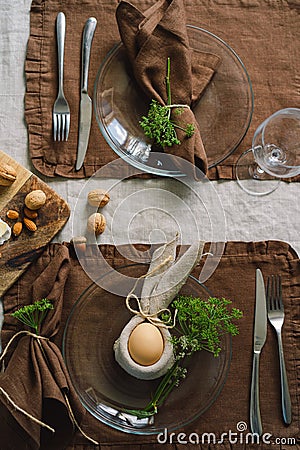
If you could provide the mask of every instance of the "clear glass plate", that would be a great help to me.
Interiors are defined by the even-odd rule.
[[[221,391],[226,379],[231,359],[231,338],[227,336],[223,338],[221,354],[217,358],[205,351],[200,352],[192,357],[188,365],[188,374],[178,387],[173,390],[152,421],[136,418],[125,413],[123,409],[135,409],[145,407],[160,380],[145,381],[136,379],[125,372],[114,359],[113,346],[121,331],[133,315],[126,309],[125,298],[103,289],[99,278],[98,283],[92,283],[81,295],[73,307],[65,328],[63,343],[63,354],[72,382],[83,405],[92,415],[102,422],[123,432],[146,435],[159,433],[166,429],[173,430],[190,423],[206,411],[213,403]],[[207,298],[212,294],[195,278],[190,276],[182,290],[181,294]],[[124,277],[124,296],[128,293],[128,278],[137,277],[147,271],[148,265],[134,264],[117,269]],[[113,272],[106,274],[102,284],[108,287],[114,280]],[[123,282],[118,276],[118,292]]]
[[[194,110],[195,117],[198,121],[210,168],[218,164],[231,155],[245,136],[251,121],[253,109],[253,94],[251,81],[244,65],[239,57],[230,46],[221,39],[208,31],[191,25],[187,25],[188,35],[191,47],[201,51],[215,53],[221,61],[212,79]],[[178,168],[170,166],[170,159],[151,147],[151,142],[147,140],[139,124],[141,117],[146,114],[149,106],[149,100],[145,96],[131,76],[124,47],[121,42],[111,50],[100,67],[96,79],[94,89],[94,105],[97,121],[101,132],[108,143],[118,156],[124,159],[135,167],[149,173],[166,176],[181,176]]]

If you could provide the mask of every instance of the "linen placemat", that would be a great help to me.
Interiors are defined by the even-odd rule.
[[[89,16],[96,16],[98,23],[92,46],[89,76],[89,92],[92,96],[93,85],[99,66],[111,48],[120,40],[115,17],[115,12],[119,1],[95,0],[33,0],[30,15],[30,37],[28,43],[25,68],[26,76],[25,116],[28,127],[30,157],[35,168],[41,173],[50,177],[59,176],[74,178],[88,177],[105,165],[117,157],[103,138],[93,115],[89,144],[83,168],[76,173],[75,167],[78,132],[78,113],[80,93],[80,65],[82,27]],[[275,2],[271,0],[185,0],[187,22],[205,29],[225,40],[239,55],[248,71],[253,86],[255,107],[250,128],[242,143],[233,155],[215,167],[210,169],[208,175],[210,179],[233,179],[235,163],[240,153],[250,147],[253,134],[256,128],[264,119],[277,110],[286,107],[300,107],[300,49],[298,44],[300,37],[299,18],[300,10],[296,0],[281,0]],[[62,11],[66,14],[67,26],[65,49],[65,92],[71,108],[71,128],[68,142],[54,144],[52,137],[52,108],[57,92],[57,59],[55,29],[55,22],[58,11]],[[150,0],[131,1],[142,11],[153,5],[154,1]]]
[[[300,261],[293,249],[287,243],[276,241],[265,241],[252,243],[232,242],[227,243],[219,265],[213,274],[205,284],[215,296],[230,298],[233,302],[233,306],[240,308],[245,315],[239,322],[240,334],[232,341],[232,358],[229,372],[225,385],[218,398],[204,414],[185,428],[177,431],[172,439],[168,433],[164,448],[169,450],[184,448],[196,448],[192,443],[181,446],[175,442],[179,432],[184,432],[186,437],[198,435],[200,442],[199,449],[219,449],[252,448],[250,444],[245,444],[245,434],[249,431],[249,400],[252,365],[253,323],[255,304],[255,270],[260,267],[265,278],[273,274],[280,274],[282,278],[285,310],[285,322],[283,332],[283,340],[287,372],[292,404],[293,418],[290,427],[284,426],[281,413],[279,367],[276,337],[273,329],[268,323],[268,334],[261,358],[260,378],[261,411],[264,433],[270,433],[269,440],[275,450],[288,448],[284,445],[288,438],[295,438],[295,443],[291,448],[299,449],[300,425],[300,349],[299,345]],[[54,337],[54,342],[60,347],[65,323],[73,305],[81,293],[91,282],[79,263],[71,244],[50,244],[43,254],[7,293],[4,298],[4,308],[5,318],[2,333],[2,342],[3,348],[18,329],[18,324],[9,314],[19,305],[30,303],[32,285],[37,284],[39,276],[46,270],[55,274],[58,279],[57,266],[53,262],[62,251],[70,267],[69,273],[65,283],[63,308],[59,333]],[[81,426],[88,435],[100,443],[99,447],[91,444],[77,431],[67,449],[83,450],[123,448],[134,449],[147,449],[162,448],[155,436],[134,436],[114,430],[93,418],[90,414],[86,413]],[[106,260],[113,268],[128,262],[122,255],[126,254],[123,249],[108,245],[103,245],[99,247]],[[212,433],[217,438],[215,443],[208,446],[206,433]],[[229,431],[238,434],[238,444],[233,444],[229,437]],[[252,447],[265,450],[267,444],[262,442]],[[248,429],[240,433],[238,427],[240,423],[244,423]],[[223,433],[227,433],[223,443],[218,443]],[[146,246],[141,245],[136,247],[140,251],[147,250]],[[193,274],[198,277],[201,266]],[[89,257],[93,257],[92,246]],[[69,256],[64,253],[68,248]],[[79,333],[85,332],[80,328]]]

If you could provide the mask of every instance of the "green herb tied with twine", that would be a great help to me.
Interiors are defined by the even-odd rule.
[[[17,310],[13,313],[11,315],[19,320],[24,324],[29,327],[34,329],[36,334],[39,335],[40,327],[48,312],[50,310],[54,308],[53,304],[49,300],[45,298],[40,300],[36,301],[32,304],[23,306]]]
[[[170,57],[167,60],[167,72],[165,80],[166,81],[167,99],[167,105],[162,105],[157,101],[153,99],[151,101],[147,116],[143,116],[139,123],[143,129],[146,136],[154,140],[154,142],[162,147],[171,146],[175,144],[180,145],[181,143],[177,136],[176,129],[180,129],[185,132],[186,135],[189,139],[194,133],[195,129],[195,125],[190,123],[182,126],[172,120],[171,119],[171,114],[172,108],[176,108],[174,113],[178,116],[180,115],[185,107],[190,107],[187,105],[172,105],[171,102],[170,69]]]
[[[221,350],[221,339],[224,334],[229,334],[235,337],[239,332],[238,328],[234,321],[240,319],[243,314],[239,309],[235,308],[229,309],[231,301],[224,298],[219,299],[214,297],[204,300],[190,296],[179,296],[173,301],[171,305],[177,312],[175,333],[171,336],[171,340],[174,350],[175,362],[163,377],[154,394],[151,400],[144,409],[139,410],[126,410],[126,412],[132,414],[138,418],[147,418],[157,413],[159,408],[163,403],[174,388],[179,386],[181,380],[185,378],[187,374],[187,369],[182,365],[183,361],[190,357],[196,352],[203,350],[210,351],[216,358]],[[169,315],[165,314],[162,318],[165,322],[169,320]]]

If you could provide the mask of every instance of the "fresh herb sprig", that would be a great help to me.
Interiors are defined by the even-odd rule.
[[[33,328],[36,334],[39,335],[41,325],[49,310],[54,308],[53,304],[47,299],[45,298],[40,300],[36,301],[32,304],[23,306],[17,310],[13,313],[11,315],[19,320],[28,327]]]
[[[242,312],[236,308],[228,309],[231,301],[224,298],[220,299],[213,297],[208,298],[208,300],[203,300],[198,298],[181,296],[173,301],[173,306],[177,311],[177,319],[179,326],[178,335],[173,335],[171,339],[175,354],[178,358],[189,356],[197,351],[204,350],[211,352],[214,356],[218,356],[221,350],[221,337],[225,334],[230,334],[234,336],[238,334],[238,326],[231,321],[242,317]]]
[[[157,413],[159,408],[163,403],[174,388],[178,386],[181,380],[185,378],[187,374],[187,370],[182,364],[184,360],[192,356],[195,352],[203,350],[210,351],[216,358],[221,350],[221,339],[224,334],[237,335],[239,331],[237,326],[233,321],[240,319],[243,314],[239,309],[235,308],[229,309],[231,301],[224,298],[220,299],[211,297],[206,300],[193,297],[179,296],[172,302],[171,307],[177,310],[176,322],[177,320],[176,334],[171,335],[171,340],[174,350],[175,362],[163,377],[154,394],[151,400],[144,409],[132,410],[125,411],[141,419],[149,417]],[[166,321],[170,319],[169,315],[165,315],[161,318]]]
[[[187,137],[191,137],[194,133],[195,129],[195,125],[190,123],[182,126],[172,120],[171,119],[171,112],[175,105],[172,105],[171,96],[170,73],[170,58],[167,58],[167,72],[165,80],[166,81],[167,101],[167,105],[162,105],[157,101],[153,99],[151,101],[147,116],[143,116],[139,123],[143,129],[146,136],[154,140],[154,142],[162,147],[171,146],[175,144],[180,145],[181,141],[177,138],[176,128],[184,131]],[[183,106],[179,105],[175,110],[176,115],[180,115],[183,110]]]

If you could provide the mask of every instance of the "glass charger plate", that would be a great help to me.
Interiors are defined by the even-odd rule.
[[[114,294],[113,279],[113,272],[107,274],[96,283],[92,283],[81,295],[73,307],[65,328],[63,343],[63,354],[72,382],[83,405],[92,415],[102,422],[121,431],[134,434],[156,434],[166,429],[173,430],[190,423],[206,411],[217,398],[225,382],[230,365],[231,353],[231,340],[229,336],[223,338],[221,354],[217,358],[205,351],[195,354],[189,362],[187,376],[176,389],[174,389],[165,402],[159,409],[152,422],[147,419],[138,419],[125,413],[123,409],[139,409],[145,407],[160,380],[145,381],[134,378],[125,372],[114,359],[113,346],[121,331],[133,315],[126,309],[124,297]],[[148,265],[135,264],[118,268],[118,273],[124,276],[124,280],[118,276],[118,293],[124,284],[124,294],[128,292],[128,278],[133,279],[146,272]],[[210,292],[191,275],[180,293],[190,295],[208,299]],[[111,292],[108,286],[112,286]]]
[[[191,47],[199,51],[210,52],[220,57],[220,63],[212,79],[194,110],[195,116],[199,124],[202,138],[206,151],[210,168],[218,164],[231,155],[246,134],[251,121],[253,109],[253,94],[251,82],[245,67],[240,58],[228,44],[210,32],[192,25],[187,25],[188,35]],[[170,158],[165,158],[156,151],[151,151],[151,142],[147,140],[139,124],[141,117],[147,113],[149,102],[132,77],[128,68],[128,62],[124,46],[120,43],[111,50],[100,67],[96,79],[94,89],[94,104],[97,121],[101,132],[112,149],[122,158],[135,167],[146,172],[166,176],[180,176],[178,169],[170,167]]]

